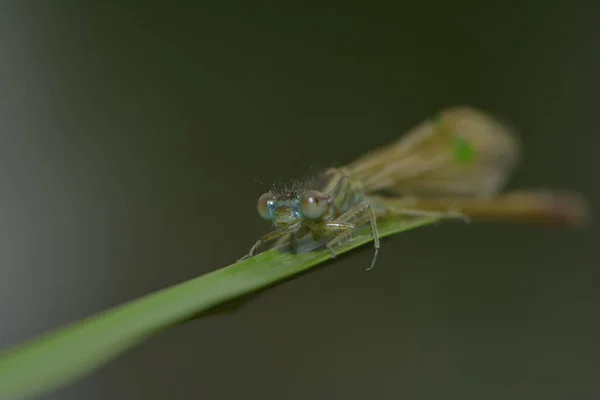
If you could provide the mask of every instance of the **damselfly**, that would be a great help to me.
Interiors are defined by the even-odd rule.
[[[500,194],[503,187],[520,158],[520,143],[513,129],[484,112],[468,107],[454,107],[442,111],[435,117],[421,123],[395,142],[375,150],[340,168],[330,168],[314,178],[284,189],[274,189],[260,196],[257,206],[259,215],[273,225],[274,230],[259,239],[244,258],[252,256],[258,247],[268,241],[289,242],[293,246],[300,238],[311,237],[313,241],[325,240],[325,245],[335,257],[335,246],[353,237],[358,228],[370,225],[375,251],[369,270],[374,266],[380,245],[377,221],[381,217],[398,216],[537,221],[568,224],[580,223],[585,216],[585,204],[578,194],[540,191],[523,191]]]

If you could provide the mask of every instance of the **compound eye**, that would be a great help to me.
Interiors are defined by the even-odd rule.
[[[319,219],[324,215],[328,208],[328,204],[327,199],[321,192],[315,191],[308,191],[302,195],[300,206],[301,210],[303,216],[309,219]]]
[[[273,194],[267,192],[262,195],[259,199],[257,205],[257,210],[260,216],[264,219],[269,221],[272,220],[270,210],[274,202]]]

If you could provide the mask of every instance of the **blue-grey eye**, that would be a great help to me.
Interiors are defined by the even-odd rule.
[[[309,219],[318,219],[322,217],[328,209],[328,204],[327,199],[322,193],[318,191],[313,190],[304,193],[301,198],[300,206],[301,210],[303,216]]]
[[[274,201],[272,193],[267,192],[260,196],[257,205],[257,210],[259,214],[263,219],[267,220],[271,220],[270,208]]]

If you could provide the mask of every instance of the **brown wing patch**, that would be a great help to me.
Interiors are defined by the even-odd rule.
[[[442,111],[436,117],[420,123],[397,141],[388,146],[377,149],[358,159],[345,168],[352,178],[362,182],[366,192],[386,190],[399,194],[426,197],[487,197],[495,194],[502,189],[510,173],[519,160],[520,144],[513,130],[484,112],[468,107],[454,107]]]

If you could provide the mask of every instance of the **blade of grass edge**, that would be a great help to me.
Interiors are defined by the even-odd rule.
[[[167,328],[209,311],[219,305],[259,291],[296,276],[331,259],[331,253],[325,250],[301,254],[282,253],[276,250],[269,250],[250,258],[165,289],[144,296],[44,335],[3,352],[0,356],[0,399],[5,400],[29,398],[68,384],[90,372],[147,338]],[[381,237],[388,236],[435,222],[436,218],[421,218],[413,220],[385,219],[379,223]],[[355,240],[335,251],[340,255],[372,241],[366,233],[359,233]]]

